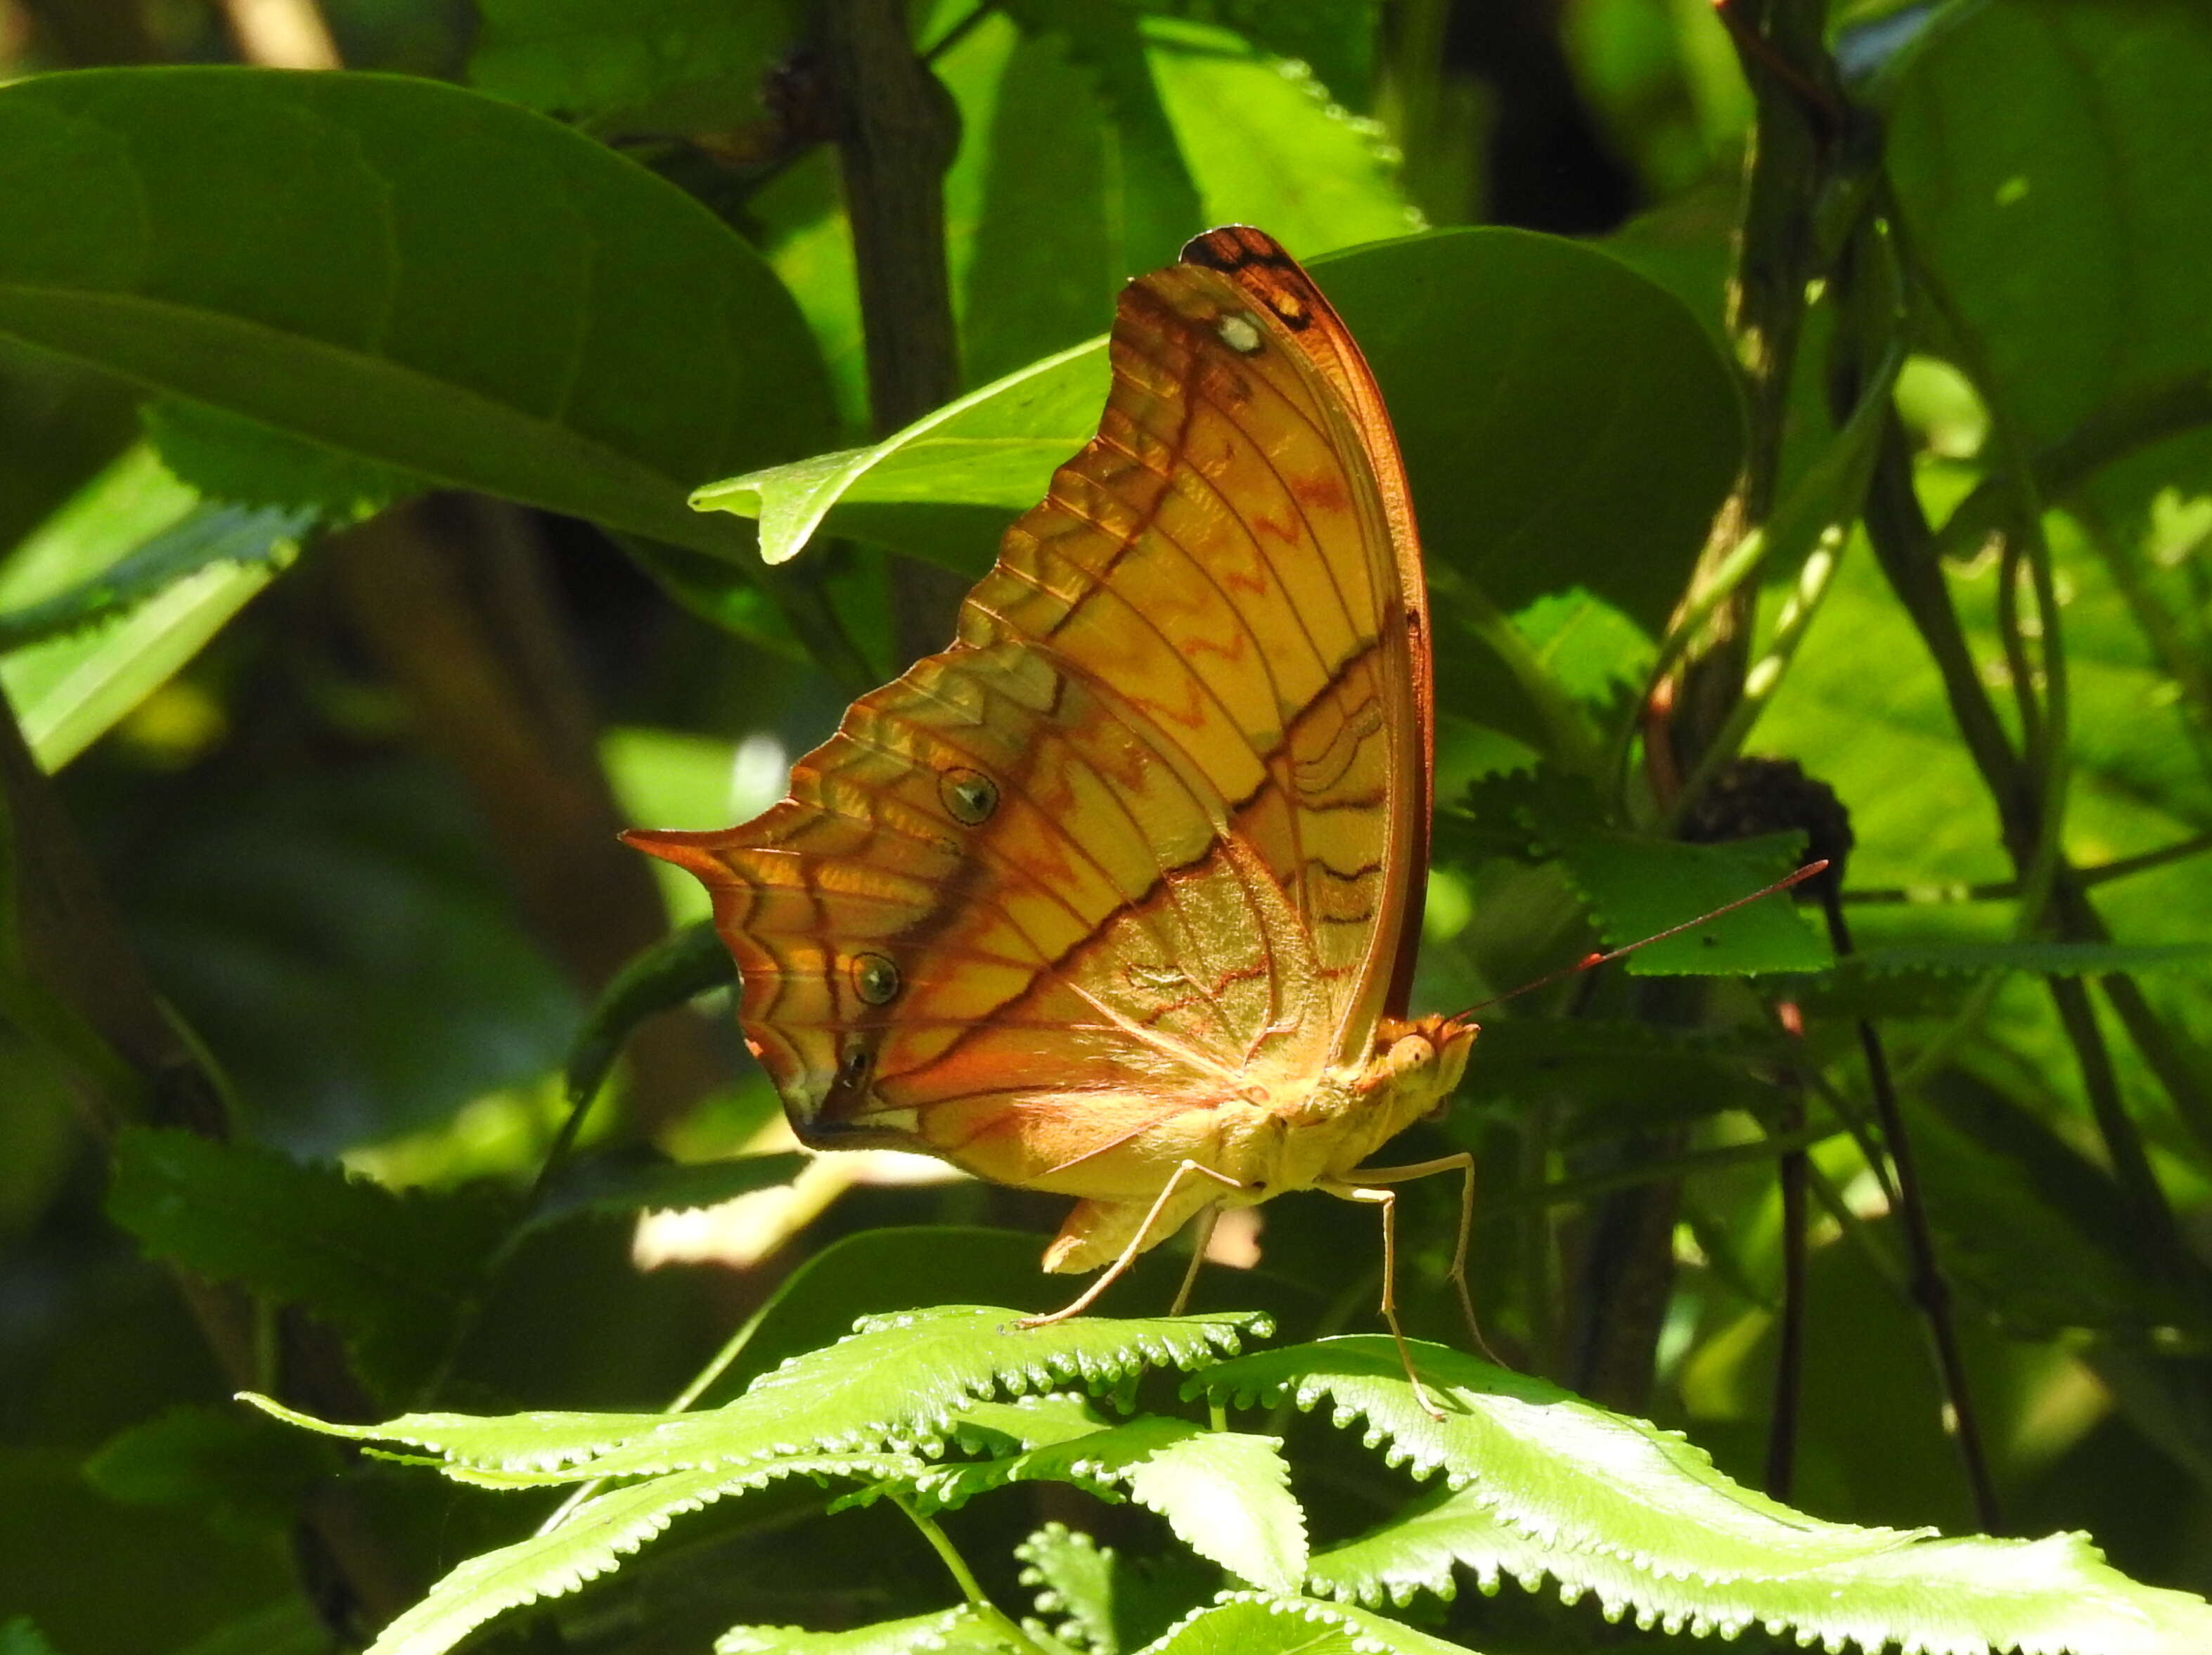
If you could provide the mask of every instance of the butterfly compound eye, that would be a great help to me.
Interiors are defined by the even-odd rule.
[[[963,768],[946,771],[940,778],[940,796],[949,813],[958,821],[969,826],[979,826],[994,814],[1000,797],[997,785],[978,771]]]
[[[896,997],[901,986],[900,974],[896,964],[887,957],[875,953],[864,953],[855,957],[851,963],[850,975],[855,991],[863,1001],[872,1006],[884,1006]]]

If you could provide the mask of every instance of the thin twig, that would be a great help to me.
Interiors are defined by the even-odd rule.
[[[1851,889],[1843,892],[1844,902],[1855,904],[1927,904],[2014,899],[2022,889],[2017,879],[1976,884]],[[2212,850],[2212,831],[2207,831],[2154,850],[2099,864],[2069,867],[2068,879],[2076,887],[2087,888],[2172,864]]]
[[[1807,1194],[1809,1154],[1802,1147],[1784,1153],[1776,1170],[1781,1208],[1782,1297],[1770,1412],[1764,1487],[1770,1498],[1787,1501],[1791,1494],[1802,1396],[1803,1360],[1807,1318],[1807,1263],[1808,1260]],[[1802,1131],[1806,1121],[1802,1090],[1778,1114],[1777,1127],[1784,1135]],[[1794,1002],[1777,1007],[1779,1021],[1796,1043],[1802,1044],[1803,1023]]]
[[[1949,1286],[1942,1269],[1926,1209],[1914,1153],[1881,1037],[1871,1020],[1859,1019],[1856,1027],[1875,1110],[1894,1172],[1897,1211],[1904,1222],[1911,1267],[1910,1295],[1928,1326],[1949,1412],[1949,1419],[1981,1529],[1992,1535],[2001,1531],[2000,1509],[1986,1457],[1954,1318]],[[1832,883],[1818,886],[1831,943],[1839,959],[1855,952],[1848,923]]]
[[[889,1498],[924,1536],[953,1577],[972,1612],[992,1627],[1000,1637],[1036,1655],[1048,1653],[1017,1623],[990,1601],[968,1565],[940,1526],[923,1512],[909,1497],[893,1492]]]
[[[872,423],[878,435],[887,435],[952,399],[958,388],[958,348],[950,287],[942,185],[959,137],[957,108],[910,46],[904,0],[824,0],[817,13],[822,52],[833,104],[842,176],[858,273]],[[950,636],[964,585],[945,570],[902,557],[892,564],[894,631],[902,660],[938,649]]]

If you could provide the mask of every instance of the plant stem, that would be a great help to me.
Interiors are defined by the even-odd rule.
[[[957,108],[910,46],[904,0],[823,0],[817,14],[822,53],[831,91],[844,195],[854,240],[874,429],[886,436],[952,398],[958,386],[958,349],[949,283],[941,181],[957,145]],[[951,634],[963,583],[933,566],[902,557],[893,566],[894,627],[900,657],[909,660],[939,648]]]
[[[919,1510],[906,1495],[894,1493],[888,1497],[913,1523],[947,1567],[972,1611],[1001,1636],[1021,1648],[1042,1655],[1048,1653],[1016,1622],[989,1600],[967,1564],[939,1524]]]
[[[1933,538],[1915,493],[1902,426],[1893,420],[1877,463],[1865,517],[1869,538],[1888,583],[1904,605],[1938,670],[1954,720],[1996,804],[2003,842],[2024,889],[2033,892],[2038,861],[2048,842],[2034,780],[2013,748],[1984,691],[1934,553]],[[2184,1279],[2185,1256],[2179,1225],[2115,1088],[2106,1086],[2111,1063],[2078,981],[2052,977],[2046,981],[2076,1056],[2110,1165],[2136,1224],[2168,1281]],[[2048,867],[2060,936],[2070,940],[2105,940],[2082,928],[2094,916],[2075,889],[2063,859],[2054,857]]]
[[[1927,1324],[1959,1451],[1979,1524],[1986,1534],[2001,1532],[2000,1508],[1987,1462],[1953,1314],[1950,1289],[1942,1268],[1928,1217],[1914,1153],[1882,1040],[1871,1020],[1859,1019],[1856,1028],[1877,1119],[1894,1173],[1897,1211],[1904,1222],[1911,1269],[1909,1293]],[[1832,946],[1839,959],[1855,952],[1850,929],[1834,884],[1824,881],[1818,886]]]
[[[1843,898],[1846,903],[1865,904],[1911,904],[2012,899],[2020,897],[2022,888],[2017,880],[1920,887],[1876,887],[1845,891]],[[2068,878],[2075,888],[2086,889],[2212,851],[2212,831],[2207,831],[2148,852],[2084,867],[2069,865]]]

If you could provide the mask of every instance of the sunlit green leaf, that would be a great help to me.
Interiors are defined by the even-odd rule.
[[[187,662],[295,557],[315,514],[299,508],[252,508],[201,502],[142,448],[135,448],[89,484],[15,552],[0,575],[0,633],[21,640],[0,661],[0,678],[29,744],[44,769],[59,770],[133,710]]]
[[[1802,856],[1802,836],[1792,834],[1717,845],[1697,845],[1644,838],[1598,829],[1543,829],[1542,837],[1589,906],[1607,946],[1618,948],[1654,937],[1750,895],[1795,869]],[[1818,970],[1832,959],[1826,942],[1809,930],[1785,893],[1778,892],[1637,951],[1625,962],[1631,974],[1647,976],[1748,974]]]
[[[718,1655],[1000,1655],[1006,1646],[1003,1635],[983,1622],[971,1608],[961,1607],[839,1632],[810,1632],[794,1628],[740,1627],[721,1636],[714,1646]]]
[[[1285,62],[1225,31],[1158,18],[1146,27],[1149,61],[1206,219],[1212,223],[1252,222],[1269,231],[1300,258],[1407,234],[1422,226],[1397,189],[1395,167],[1383,150],[1380,129],[1328,100],[1328,89],[1302,64]]]

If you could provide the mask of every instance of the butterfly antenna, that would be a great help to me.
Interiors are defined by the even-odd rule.
[[[1455,1021],[1582,972],[1616,960],[1650,945],[1694,929],[1732,911],[1792,887],[1826,871],[1831,863],[1823,858],[1807,864],[1767,886],[1672,927],[1611,951],[1591,952],[1573,964],[1547,974],[1506,993],[1479,1003],[1456,1014]]]

